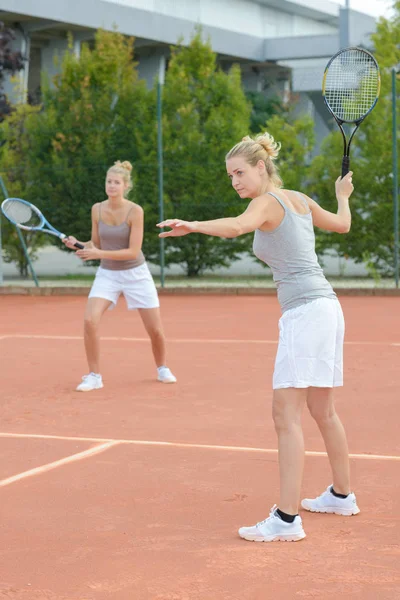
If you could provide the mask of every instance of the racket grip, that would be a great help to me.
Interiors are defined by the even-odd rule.
[[[74,244],[74,248],[75,247],[79,249],[84,249],[85,247],[85,246],[77,242],[77,243]]]
[[[350,160],[349,156],[344,156],[342,162],[342,178],[349,172],[350,168]]]

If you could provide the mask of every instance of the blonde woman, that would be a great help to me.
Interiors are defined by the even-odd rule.
[[[75,253],[84,261],[100,259],[100,265],[88,298],[84,319],[84,338],[89,374],[85,375],[75,390],[85,392],[103,388],[103,383],[100,366],[100,350],[99,325],[104,312],[115,307],[120,293],[124,295],[129,310],[138,309],[145,328],[150,338],[155,362],[157,367],[157,380],[164,383],[175,383],[176,379],[166,364],[165,340],[162,327],[157,291],[142,252],[143,230],[143,209],[138,205],[126,199],[125,195],[132,188],[131,175],[132,165],[128,162],[117,161],[107,172],[105,187],[107,197],[105,201],[94,204],[92,208],[92,233],[90,242],[81,242],[85,247]],[[70,236],[63,241],[68,248],[75,249],[76,238]]]
[[[241,198],[250,198],[251,202],[244,213],[234,218],[189,222],[178,219],[169,219],[157,225],[171,230],[160,233],[161,237],[178,236],[194,233],[230,238],[255,231],[253,249],[256,256],[271,267],[283,315],[279,322],[279,341],[273,377],[273,419],[278,438],[280,481],[279,506],[274,505],[268,518],[250,527],[242,527],[239,532],[240,537],[252,541],[296,541],[305,538],[302,520],[298,514],[304,461],[304,443],[301,422],[301,414],[305,403],[318,425],[324,440],[331,466],[333,483],[319,497],[302,501],[303,508],[310,511],[346,515],[358,514],[359,510],[350,487],[348,448],[344,429],[335,410],[332,388],[343,385],[343,353],[344,321],[341,306],[331,286],[324,276],[315,252],[314,226],[330,231],[347,233],[351,225],[349,199],[353,189],[351,172],[336,181],[337,213],[328,212],[304,194],[284,189],[275,162],[281,146],[267,133],[254,139],[246,137],[231,149],[226,158],[226,168],[233,187]]]

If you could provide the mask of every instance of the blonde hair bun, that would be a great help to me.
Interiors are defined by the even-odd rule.
[[[256,137],[255,142],[261,145],[271,159],[272,161],[278,157],[281,147],[281,143],[275,141],[272,135],[267,132],[263,134]]]
[[[122,162],[118,160],[119,161],[115,161],[114,165],[115,167],[119,167],[125,169],[130,172],[132,171],[132,164],[128,161],[124,161]]]

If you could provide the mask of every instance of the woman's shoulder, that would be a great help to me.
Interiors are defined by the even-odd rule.
[[[93,204],[91,210],[92,218],[94,218],[97,220],[99,216],[99,211],[101,206],[103,202],[97,202]]]
[[[143,214],[143,208],[138,204],[132,201],[128,200],[126,200],[126,205],[129,212],[129,216],[133,214],[139,215],[137,214]]]
[[[280,192],[284,194],[299,194],[304,195],[301,191],[292,189],[280,188],[277,191],[278,195]]]
[[[308,198],[307,194],[306,194],[300,190],[288,189],[283,189],[282,187],[281,191],[286,194],[292,194],[299,195],[305,198]]]
[[[92,209],[101,207],[106,206],[107,206],[108,202],[108,199],[104,199],[103,201],[96,202],[92,205]]]

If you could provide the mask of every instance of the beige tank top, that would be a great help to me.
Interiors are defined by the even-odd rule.
[[[101,203],[99,206],[99,217],[98,230],[100,242],[100,248],[103,250],[115,251],[129,248],[129,241],[131,228],[127,221],[132,208],[128,212],[125,221],[119,225],[108,225],[101,220]],[[124,260],[102,259],[100,265],[103,269],[112,270],[126,270],[138,267],[146,261],[142,251],[140,251],[137,257],[131,260]]]

